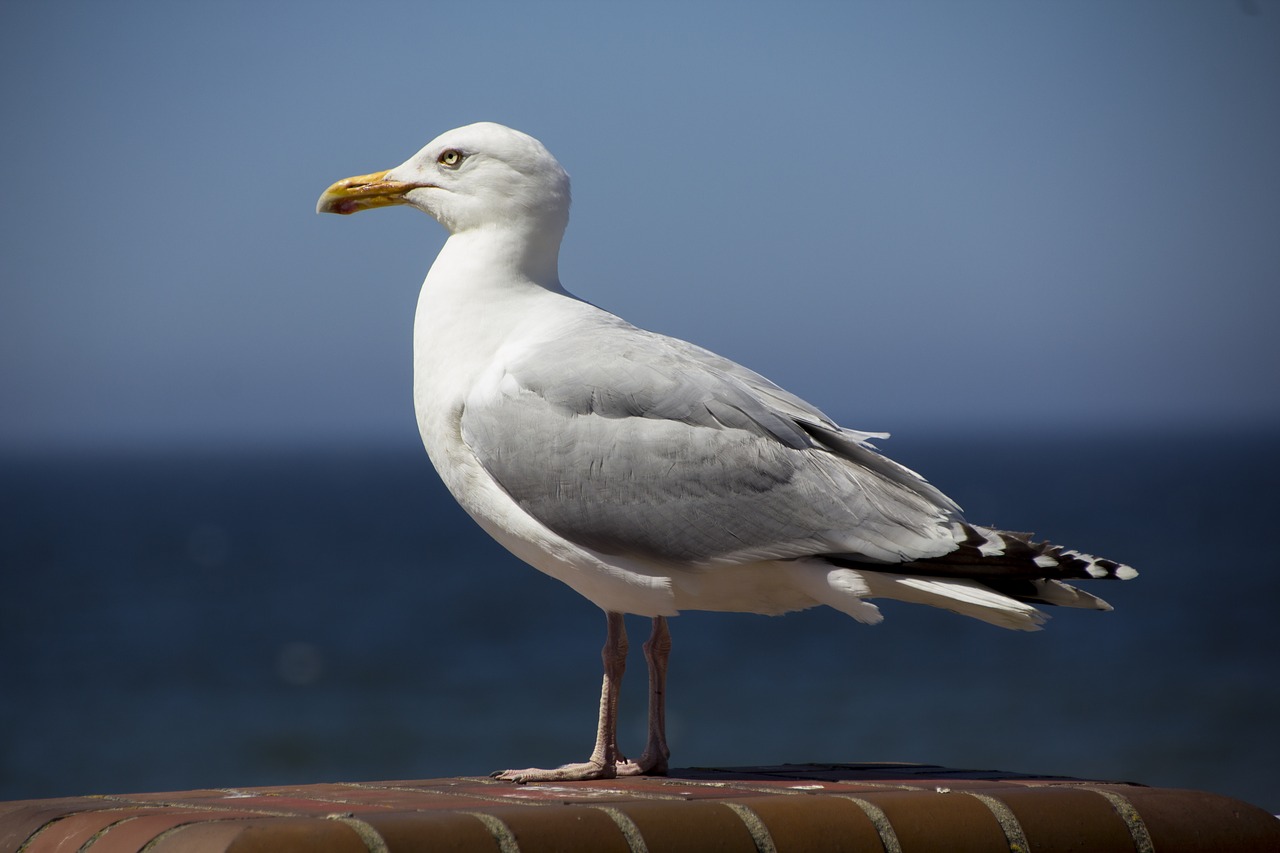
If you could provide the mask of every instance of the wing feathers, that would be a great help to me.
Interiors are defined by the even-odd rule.
[[[1026,602],[1106,609],[1106,603],[1061,582],[1072,579],[1134,577],[1132,568],[1014,533],[964,523],[955,503],[913,471],[879,454],[868,441],[885,435],[843,429],[818,410],[751,371],[690,344],[599,318],[506,358],[466,400],[461,421],[463,440],[486,470],[521,508],[563,538],[601,553],[649,560],[681,570],[779,560],[816,561],[867,577],[869,593],[834,592],[843,610],[866,615],[849,596],[881,595],[932,604],[1007,626],[1032,630],[1044,617]],[[576,357],[586,346],[596,355],[588,364]]]

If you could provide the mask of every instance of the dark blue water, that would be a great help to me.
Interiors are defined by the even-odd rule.
[[[604,619],[591,605],[494,546],[448,499],[420,449],[52,456],[0,460],[0,799],[222,786],[432,777],[582,759],[592,744]],[[884,603],[888,621],[870,629],[826,609],[777,617],[689,613],[675,620],[668,721],[676,766],[821,761],[906,761],[1107,778],[1223,792],[1280,812],[1280,550],[1280,433],[1064,438],[894,439],[886,448],[960,500],[972,521],[1001,524],[1132,563],[1143,575],[1134,582],[1088,585],[1116,605],[1114,614],[1059,610],[1043,633],[1017,634],[930,609]],[[635,654],[623,704],[623,749],[639,750],[644,730],[643,620],[629,621]]]

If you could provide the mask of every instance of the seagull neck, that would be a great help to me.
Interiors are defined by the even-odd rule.
[[[552,291],[562,291],[558,276],[558,253],[562,234],[532,234],[513,228],[492,227],[472,229],[450,235],[433,266],[433,271],[447,271],[450,275],[461,274],[470,279],[524,281]]]

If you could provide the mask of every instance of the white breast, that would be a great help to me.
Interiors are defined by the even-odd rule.
[[[414,330],[414,403],[420,433],[430,459],[453,497],[486,532],[520,559],[563,582],[604,609],[646,615],[675,615],[671,579],[655,567],[602,556],[565,540],[529,516],[494,481],[462,439],[461,419],[469,397],[500,394],[506,371],[504,365],[520,357],[570,323],[576,315],[597,310],[561,291],[511,277],[510,271],[477,269],[471,261],[477,253],[459,251],[473,248],[455,236],[450,239],[425,280],[417,307]]]

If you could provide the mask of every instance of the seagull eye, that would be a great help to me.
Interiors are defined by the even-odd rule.
[[[440,154],[437,161],[440,165],[451,168],[456,168],[461,164],[465,157],[460,151],[453,149],[449,149]]]

